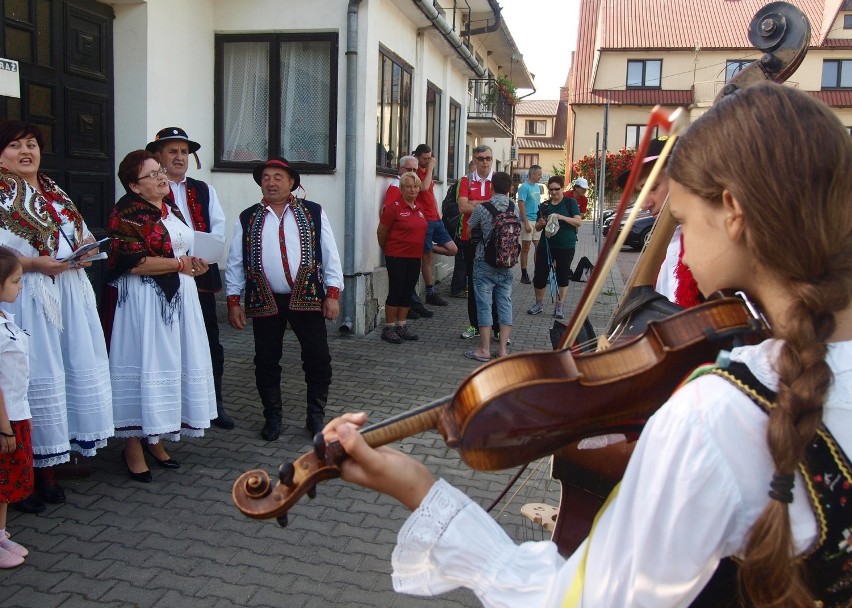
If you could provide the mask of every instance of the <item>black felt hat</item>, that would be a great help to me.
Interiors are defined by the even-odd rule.
[[[255,167],[253,171],[253,176],[256,183],[260,186],[264,169],[269,168],[277,168],[285,170],[290,175],[294,182],[291,190],[295,191],[299,188],[300,182],[300,177],[298,172],[290,166],[288,161],[282,157],[272,157],[263,163]]]
[[[178,127],[167,127],[157,132],[154,141],[150,142],[146,145],[146,150],[151,153],[155,153],[161,143],[171,140],[187,141],[189,153],[194,153],[200,149],[200,144],[189,139],[187,133],[182,129]]]
[[[647,154],[643,162],[643,166],[649,163],[656,161],[659,157],[666,143],[668,136],[660,136],[650,141]],[[617,179],[616,182],[620,188],[624,188],[631,173],[630,169],[628,169],[620,174]]]

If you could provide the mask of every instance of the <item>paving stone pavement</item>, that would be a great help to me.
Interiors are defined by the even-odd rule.
[[[285,338],[283,393],[285,398],[284,429],[280,440],[268,443],[258,437],[263,418],[254,386],[251,331],[238,332],[222,324],[222,340],[226,351],[225,401],[238,426],[231,432],[213,428],[203,437],[166,445],[182,466],[176,471],[153,468],[154,482],[141,484],[128,480],[121,457],[121,441],[113,440],[91,460],[92,476],[63,482],[69,501],[37,516],[10,512],[8,527],[16,539],[31,550],[24,566],[1,574],[5,607],[47,608],[120,607],[373,607],[415,608],[423,606],[466,607],[479,605],[473,593],[463,589],[434,599],[396,595],[391,588],[390,555],[407,511],[390,499],[336,480],[319,485],[316,499],[302,501],[291,511],[288,528],[242,516],[231,503],[231,486],[240,473],[259,466],[272,474],[280,462],[297,458],[310,447],[304,424],[304,384],[297,340],[290,331]],[[461,380],[479,364],[461,355],[475,345],[459,335],[468,326],[465,300],[448,298],[448,281],[437,286],[450,305],[436,308],[434,318],[412,322],[421,340],[393,346],[380,340],[378,330],[362,337],[334,333],[329,336],[334,376],[328,411],[332,416],[347,410],[364,410],[376,422],[453,392]],[[483,507],[494,499],[514,472],[484,473],[471,471],[434,431],[406,439],[395,446],[426,462],[435,473],[460,487]],[[518,541],[543,539],[544,532],[518,515],[524,502],[559,502],[558,486],[549,477],[547,460],[542,460],[516,484],[517,495],[494,512],[499,523]],[[513,294],[514,322],[512,352],[549,348],[550,311],[534,317],[524,313],[533,301],[532,286],[520,284],[518,269]],[[605,326],[623,288],[627,262],[612,272],[590,318],[598,332]],[[590,222],[583,225],[574,264],[582,254],[595,261],[598,253]],[[572,309],[584,285],[572,282],[566,313]]]

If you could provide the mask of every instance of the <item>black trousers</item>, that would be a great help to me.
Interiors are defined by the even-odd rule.
[[[288,310],[290,295],[274,294],[279,313],[273,316],[252,318],[252,323],[255,346],[255,355],[254,359],[256,383],[259,392],[268,387],[279,387],[281,379],[281,367],[280,362],[283,350],[283,335],[289,323],[300,344],[302,364],[305,381],[310,392],[326,390],[331,382],[332,372],[325,320],[321,312],[296,312]]]
[[[464,257],[468,294],[467,299],[469,320],[472,327],[479,328],[477,308],[475,294],[473,286],[473,267],[476,248],[476,245],[469,240],[465,241],[461,241],[461,250]],[[499,332],[499,322],[496,305],[492,298],[492,315],[493,323],[492,327],[495,335]]]
[[[217,315],[215,294],[211,292],[203,292],[199,291],[198,295],[208,340],[210,351],[212,364],[213,374],[215,378],[222,378],[224,367],[224,350],[219,339],[219,327]],[[221,399],[221,395],[217,395],[217,399]]]

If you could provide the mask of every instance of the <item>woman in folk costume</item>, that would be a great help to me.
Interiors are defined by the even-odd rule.
[[[619,487],[603,508],[589,537],[566,561],[550,541],[515,544],[492,518],[458,490],[434,478],[425,466],[395,449],[369,447],[357,429],[365,423],[365,414],[345,414],[325,428],[326,440],[338,439],[351,458],[341,465],[342,478],[392,495],[414,512],[401,530],[393,557],[395,589],[419,595],[436,595],[464,585],[471,588],[485,606],[592,607],[635,607],[730,606],[830,608],[852,605],[852,313],[852,138],[830,109],[804,92],[767,82],[730,94],[700,117],[678,141],[668,166],[671,214],[683,226],[684,258],[704,295],[724,288],[746,290],[763,309],[774,336],[759,344],[735,348],[712,369],[685,384],[647,421]],[[790,140],[798,142],[795,154],[785,154]]]
[[[683,243],[681,228],[678,224],[667,247],[665,258],[658,273],[654,289],[672,302],[686,308],[699,304],[702,300],[697,284],[690,270],[683,262]],[[643,204],[642,210],[647,211],[655,218],[661,213],[669,196],[669,177],[664,173],[660,173],[655,184],[653,184]],[[667,136],[652,139],[636,185],[637,193],[644,187],[654,163],[662,152]],[[630,175],[630,168],[618,177],[617,182],[620,187],[624,187]]]
[[[30,334],[30,380],[28,394],[32,417],[32,438],[37,491],[28,499],[15,505],[21,510],[37,513],[45,508],[43,502],[60,503],[65,501],[64,491],[53,478],[53,466],[69,461],[70,449],[91,457],[113,434],[112,406],[107,357],[102,329],[97,314],[92,286],[83,268],[91,263],[72,264],[61,261],[82,245],[95,241],[80,213],[64,191],[39,170],[44,138],[37,126],[8,119],[0,125],[0,243],[18,254],[24,271],[22,294],[14,304],[4,304],[4,308],[14,315],[19,326]]]
[[[109,233],[112,238],[107,281],[115,291],[115,308],[110,330],[110,370],[113,389],[116,436],[127,438],[123,455],[128,474],[132,480],[146,483],[153,480],[142,449],[147,450],[161,468],[176,469],[180,464],[169,456],[159,439],[177,441],[181,435],[201,437],[217,414],[210,353],[194,277],[209,270],[205,260],[186,255],[193,243],[194,231],[186,223],[177,207],[168,202],[169,186],[165,171],[150,152],[138,150],[128,154],[120,164],[118,175],[127,192],[115,205],[109,221]]]

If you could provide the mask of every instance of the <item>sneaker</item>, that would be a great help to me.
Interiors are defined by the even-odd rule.
[[[423,304],[418,302],[419,303],[412,303],[409,311],[413,311],[421,317],[428,318],[432,317],[434,314],[434,312],[427,309]]]
[[[478,328],[470,326],[463,332],[462,332],[460,337],[464,339],[470,339],[479,336]]]
[[[558,319],[562,319],[564,318],[563,313],[563,309],[561,305],[556,305],[554,309],[553,316],[554,318]]]
[[[461,291],[451,291],[450,296],[452,298],[466,299],[467,295],[464,290],[459,290]]]
[[[10,552],[21,557],[26,557],[29,553],[27,549],[21,545],[15,542],[10,540],[10,536],[8,532],[6,532],[4,537],[0,538],[0,548]]]
[[[25,561],[23,557],[5,549],[0,548],[0,569],[4,569],[13,568],[22,565]]]
[[[426,294],[426,302],[433,305],[438,306],[447,306],[448,302],[441,297],[438,293],[433,291]]]
[[[526,270],[522,270],[522,276],[520,280],[520,283],[525,284],[531,284],[531,281],[529,276]]]
[[[422,316],[410,308],[407,315],[407,319],[410,320],[416,320],[420,318]]]
[[[496,332],[492,333],[492,341],[495,342],[499,342],[500,332]],[[511,345],[512,341],[510,337],[508,340],[507,338],[507,345]]]
[[[414,341],[418,340],[419,336],[413,332],[411,330],[407,324],[403,325],[399,325],[395,327],[396,332],[398,336],[401,340],[405,340]]]
[[[537,315],[542,313],[544,309],[543,310],[543,305],[537,302],[534,304],[528,309],[527,314],[533,315]]]
[[[385,326],[382,331],[381,335],[381,339],[394,344],[400,344],[403,342],[403,338],[400,337],[395,326]]]

